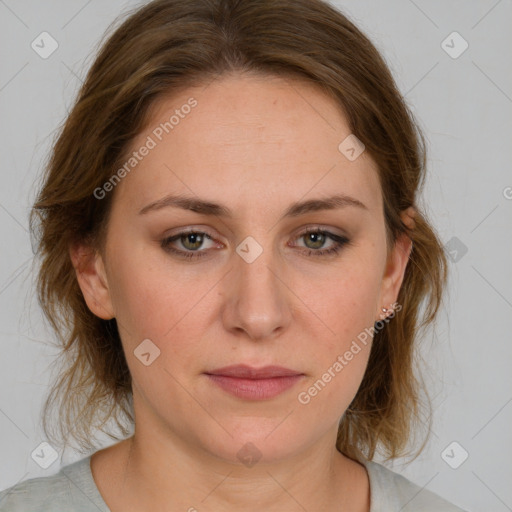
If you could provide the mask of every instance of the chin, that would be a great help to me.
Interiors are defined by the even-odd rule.
[[[314,439],[300,432],[304,427],[299,424],[285,423],[289,420],[283,421],[285,415],[279,418],[247,417],[231,422],[224,421],[222,424],[225,430],[216,425],[211,434],[203,432],[200,442],[204,449],[215,457],[221,459],[227,463],[234,464],[251,468],[258,464],[277,462],[297,455],[309,445],[314,443]]]

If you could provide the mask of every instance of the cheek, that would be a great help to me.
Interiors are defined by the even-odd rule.
[[[314,342],[314,348],[309,350],[308,355],[314,370],[312,376],[300,387],[297,402],[306,408],[307,413],[319,417],[329,418],[333,421],[338,420],[355,396],[365,373],[372,344],[372,328],[374,324],[374,310],[376,287],[376,281],[368,272],[361,275],[339,280],[339,286],[332,285],[323,288],[321,293],[311,298],[311,303],[317,308],[318,316],[322,318],[324,326],[319,327],[325,334],[317,336]]]
[[[371,344],[364,345],[360,343],[356,350],[354,346],[347,352],[351,354],[350,360],[346,359],[347,351],[338,354],[334,354],[329,363],[324,366],[314,378],[307,382],[300,388],[296,398],[300,408],[311,418],[323,418],[328,422],[338,422],[356,395],[362,381],[367,364]]]
[[[170,267],[166,268],[157,260],[159,249],[148,249],[138,238],[131,237],[129,233],[119,234],[121,230],[117,229],[117,236],[112,236],[109,256],[109,260],[116,263],[110,265],[109,279],[110,291],[116,315],[117,320],[129,335],[141,335],[145,337],[159,336],[171,327],[175,316],[178,316],[187,299],[180,291],[180,275]]]
[[[178,365],[181,369],[197,358],[197,345],[190,341],[201,339],[211,319],[214,308],[211,302],[213,294],[209,293],[218,281],[218,276],[205,274],[200,279],[188,272],[181,266],[174,265],[161,257],[151,259],[146,252],[132,252],[129,257],[120,257],[119,253],[112,256],[119,264],[112,271],[114,309],[127,358],[133,358],[133,351],[146,339],[150,340],[160,349],[159,364],[166,362],[166,367]]]
[[[381,283],[379,265],[374,262],[369,264],[359,257],[359,261],[347,261],[342,265],[321,275],[317,275],[316,279],[296,280],[303,283],[293,289],[314,314],[310,314],[311,322],[316,322],[319,334],[326,341],[324,346],[328,352],[343,348],[343,343],[355,336],[365,328],[373,325],[375,318],[375,310]]]
[[[167,275],[162,269],[156,271],[148,266],[138,265],[133,261],[125,259],[114,272],[116,285],[115,290],[116,317],[128,366],[133,379],[133,383],[148,400],[153,401],[155,407],[165,403],[183,404],[185,409],[188,395],[182,393],[181,388],[173,377],[185,369],[193,373],[198,364],[197,344],[192,342],[200,338],[204,326],[200,319],[207,313],[202,309],[206,306],[201,299],[212,285],[208,281],[194,288],[190,288],[190,282],[175,271]],[[145,366],[142,354],[149,352],[149,364]]]
[[[314,349],[309,353],[315,373],[301,388],[302,395],[297,397],[299,403],[307,406],[310,413],[313,409],[315,414],[324,414],[330,417],[342,414],[357,392],[365,372],[372,343],[372,330],[375,320],[375,308],[380,285],[380,267],[374,261],[373,265],[361,258],[359,262],[347,263],[345,272],[340,272],[335,276],[317,280],[315,286],[309,288],[307,303],[316,314],[310,316],[310,334],[314,323],[319,333],[315,341]],[[306,294],[305,285],[299,293]]]

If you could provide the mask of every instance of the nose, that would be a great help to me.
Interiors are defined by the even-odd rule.
[[[272,339],[284,332],[291,321],[290,302],[292,295],[286,284],[286,278],[283,271],[270,250],[264,250],[257,259],[249,263],[237,254],[233,254],[234,264],[226,282],[225,295],[226,299],[222,315],[225,329],[238,336],[244,335],[252,340],[259,340]]]

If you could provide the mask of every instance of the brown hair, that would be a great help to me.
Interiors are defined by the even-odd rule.
[[[38,277],[38,296],[45,315],[57,333],[65,366],[51,388],[43,409],[43,429],[54,445],[72,437],[84,451],[94,447],[91,437],[95,428],[117,439],[103,427],[112,418],[125,436],[134,420],[131,398],[131,381],[115,320],[101,320],[88,309],[78,284],[69,253],[70,245],[82,240],[101,251],[113,193],[99,201],[92,192],[105,183],[122,163],[134,137],[139,134],[156,99],[194,85],[200,85],[226,73],[252,73],[301,79],[317,85],[332,97],[346,114],[352,132],[365,144],[366,150],[378,165],[388,240],[391,244],[405,231],[414,243],[398,299],[402,309],[382,330],[376,331],[365,376],[355,397],[339,424],[337,449],[352,458],[373,458],[377,450],[389,459],[404,455],[414,425],[420,425],[421,386],[415,375],[416,339],[421,329],[432,323],[438,311],[447,277],[446,257],[437,235],[415,202],[426,176],[426,146],[424,137],[395,83],[385,61],[365,35],[339,11],[320,0],[156,0],[130,14],[101,47],[54,146],[39,195],[31,213],[31,233],[36,234],[41,261]],[[398,215],[410,206],[416,207],[415,228],[411,232]],[[50,429],[50,410],[58,405],[58,435]]]

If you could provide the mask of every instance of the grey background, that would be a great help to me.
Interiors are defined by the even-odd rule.
[[[427,367],[425,374],[435,413],[430,441],[422,455],[406,467],[402,459],[387,466],[470,511],[512,511],[511,463],[512,375],[510,368],[512,349],[512,270],[511,266],[512,174],[510,170],[512,119],[511,27],[512,4],[510,0],[455,1],[397,0],[382,2],[366,0],[333,1],[370,36],[387,60],[398,83],[426,133],[429,143],[430,174],[423,198],[426,208],[444,243],[452,252],[450,286],[437,328],[420,342]],[[31,244],[28,234],[28,214],[36,189],[36,182],[56,131],[68,111],[105,29],[118,15],[139,2],[84,0],[50,1],[0,0],[0,121],[1,188],[0,195],[1,264],[0,269],[0,490],[29,478],[50,474],[83,455],[67,453],[43,470],[30,456],[44,439],[40,423],[40,409],[51,377],[49,365],[57,354],[47,342],[55,337],[43,323],[34,293]],[[48,31],[60,46],[48,59],[42,59],[30,46],[42,31]],[[470,44],[458,58],[449,57],[441,43],[455,30]],[[462,449],[470,455],[456,470],[447,465],[461,460]],[[459,51],[461,40],[451,38],[445,43]],[[458,444],[447,460],[445,448],[456,440]]]

